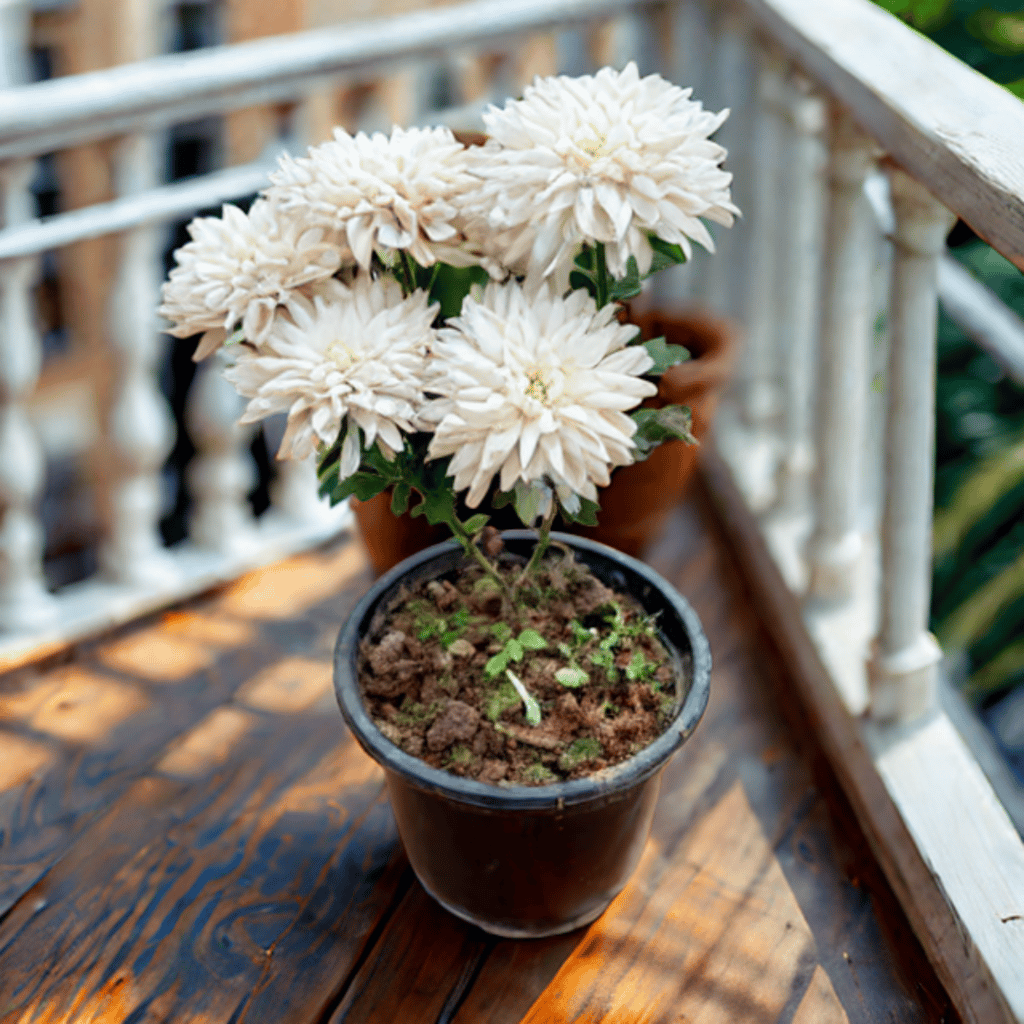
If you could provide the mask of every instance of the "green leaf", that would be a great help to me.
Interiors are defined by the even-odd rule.
[[[645,408],[637,410],[631,414],[638,427],[633,439],[637,449],[636,461],[643,461],[652,450],[664,441],[680,439],[692,444],[698,443],[691,433],[692,418],[689,408],[671,404],[660,409]]]
[[[469,610],[465,608],[461,608],[451,616],[451,623],[454,628],[461,630],[469,624],[470,614]]]
[[[640,294],[642,286],[637,263],[635,257],[631,256],[627,263],[627,274],[621,279],[614,279],[609,289],[609,301],[627,301]]]
[[[563,685],[569,688],[577,688],[582,686],[589,681],[589,676],[583,669],[573,666],[568,666],[556,670],[555,675],[556,680]]]
[[[454,494],[450,488],[437,487],[428,489],[423,492],[423,499],[419,504],[412,508],[410,513],[413,517],[425,515],[431,525],[449,524],[455,513]]]
[[[655,363],[649,370],[645,371],[645,375],[653,375],[660,376],[673,366],[689,361],[691,357],[689,351],[683,346],[668,344],[663,336],[643,343],[644,347]]]
[[[588,499],[580,496],[580,508],[574,513],[569,513],[560,502],[560,510],[562,515],[566,520],[587,526],[598,526],[597,513],[600,509],[599,504]]]
[[[587,292],[590,296],[596,300],[596,285],[592,278],[586,274],[578,270],[570,271],[569,280],[570,287],[574,290],[582,290]]]
[[[523,524],[530,528],[541,515],[547,496],[542,488],[525,484],[521,480],[516,482],[514,503],[516,512]]]
[[[468,520],[463,523],[463,527],[471,536],[476,534],[482,530],[488,523],[490,517],[484,514],[478,514],[473,516]]]
[[[626,669],[626,676],[628,680],[636,680],[643,679],[651,675],[654,669],[654,664],[647,661],[645,656],[642,651],[635,651],[629,664]]]
[[[357,472],[343,481],[340,481],[338,490],[347,491],[346,496],[353,494],[361,501],[367,501],[384,491],[388,485],[388,481],[375,474],[364,472]]]
[[[547,643],[539,633],[532,629],[528,628],[519,633],[518,642],[523,648],[529,650],[542,650],[547,647]]]
[[[490,628],[493,635],[498,642],[503,644],[512,637],[512,630],[503,622],[494,623]]]
[[[507,492],[497,491],[491,501],[492,508],[499,509],[507,506],[513,502],[515,497],[514,491]]]
[[[493,679],[507,669],[509,658],[507,652],[503,650],[488,660],[484,667],[485,677]]]
[[[687,258],[681,247],[677,244],[665,241],[653,234],[649,234],[648,238],[654,253],[651,269],[647,276],[657,273],[669,266],[687,263]]]
[[[578,645],[582,645],[592,639],[594,635],[590,630],[584,627],[577,620],[573,619],[569,624],[570,629],[573,635],[574,640]]]
[[[411,492],[410,486],[407,483],[401,482],[394,485],[391,504],[391,512],[397,516],[404,514],[408,510]]]
[[[504,650],[506,657],[518,662],[521,661],[525,653],[523,645],[517,639],[511,638],[506,642]]]

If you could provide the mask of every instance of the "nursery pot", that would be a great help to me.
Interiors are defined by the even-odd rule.
[[[361,600],[341,630],[335,654],[335,689],[343,716],[363,749],[384,768],[392,806],[406,853],[423,887],[450,912],[496,935],[519,938],[540,937],[569,931],[596,919],[627,882],[639,860],[650,829],[662,771],[671,755],[693,731],[708,704],[711,652],[696,613],[665,579],[642,563],[598,543],[574,536],[552,533],[552,537],[572,547],[577,557],[608,587],[632,595],[649,614],[657,614],[661,638],[676,665],[677,713],[663,734],[632,758],[587,778],[539,787],[489,785],[435,769],[392,744],[374,725],[363,704],[357,674],[358,644],[383,629],[383,612],[402,584],[455,576],[464,560],[457,542],[440,543],[409,558],[380,578]],[[530,530],[504,532],[505,551],[528,557],[537,538]]]

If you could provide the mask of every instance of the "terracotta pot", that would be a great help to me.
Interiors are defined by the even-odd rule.
[[[352,509],[371,563],[376,573],[380,575],[412,555],[430,546],[448,539],[449,533],[444,527],[431,526],[424,517],[413,517],[408,514],[397,516],[391,512],[391,494],[390,489],[366,501],[361,501],[353,496],[350,500]]]
[[[357,651],[362,640],[384,626],[374,620],[403,584],[455,575],[464,557],[453,540],[419,553],[382,576],[361,600],[341,630],[335,654],[335,688],[342,714],[362,748],[384,768],[393,811],[409,861],[427,892],[452,913],[495,934],[515,938],[541,937],[572,930],[594,920],[623,888],[638,863],[650,829],[662,772],[670,756],[692,733],[706,708],[710,689],[711,652],[696,613],[665,579],[641,562],[592,541],[557,533],[607,586],[632,594],[649,614],[657,613],[662,642],[674,657],[678,706],[675,718],[662,735],[630,759],[587,778],[538,787],[495,786],[446,773],[401,750],[381,734],[364,707],[358,680]],[[531,530],[503,533],[507,551],[527,556],[536,540]]]
[[[637,557],[659,533],[672,509],[679,503],[695,473],[700,448],[676,440],[657,447],[646,461],[614,470],[611,484],[599,492],[600,509],[597,527],[573,530]],[[689,362],[672,368],[660,379],[658,395],[644,404],[656,407],[674,403],[689,406],[693,417],[692,431],[699,441],[706,433],[714,417],[720,392],[731,376],[737,352],[737,335],[730,321],[702,312],[671,313],[658,310],[632,316],[645,341],[664,335],[669,343],[686,347],[693,356]]]

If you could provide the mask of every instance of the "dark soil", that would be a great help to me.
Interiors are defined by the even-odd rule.
[[[522,590],[510,620],[502,614],[501,592],[479,567],[469,562],[456,577],[426,582],[401,590],[388,608],[378,614],[360,648],[359,673],[363,699],[377,727],[393,743],[432,766],[462,776],[500,785],[541,785],[589,776],[631,757],[658,737],[676,712],[678,669],[658,637],[657,625],[630,596],[613,592],[572,558],[571,551],[553,549],[528,587]],[[504,669],[511,670],[540,707],[539,723],[528,722],[526,705]],[[502,553],[498,569],[511,581],[521,572],[521,563]]]

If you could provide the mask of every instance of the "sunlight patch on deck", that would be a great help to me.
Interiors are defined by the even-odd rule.
[[[326,693],[332,690],[332,667],[330,663],[299,657],[289,657],[267,667],[243,685],[236,696],[238,702],[253,708],[278,713],[295,713],[309,709]]]
[[[156,766],[157,771],[174,776],[186,778],[199,778],[216,766],[224,763],[238,743],[250,730],[257,720],[254,716],[240,709],[231,707],[220,707],[211,712],[206,718],[186,734],[181,741],[169,750]]]

